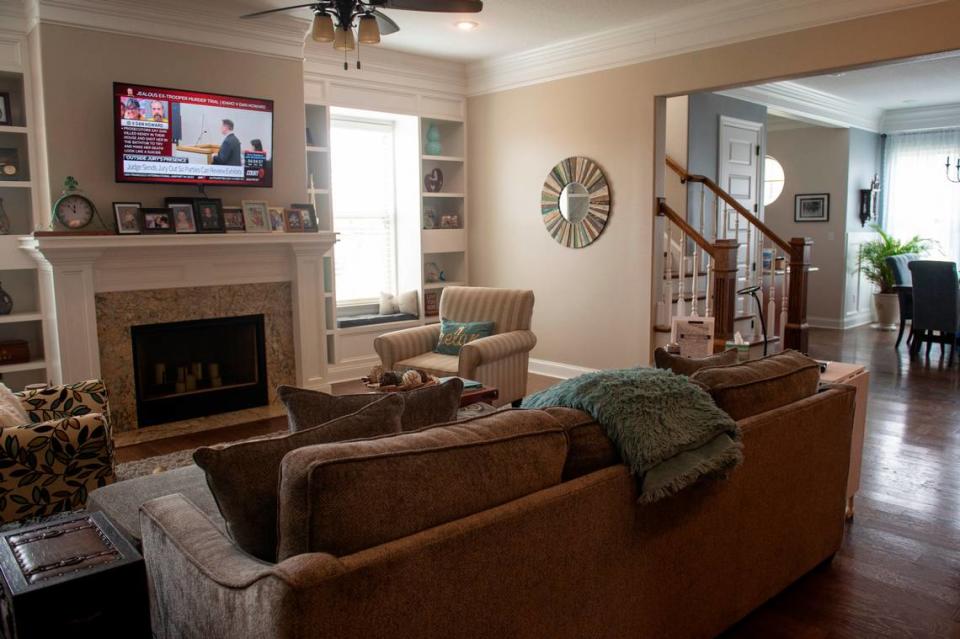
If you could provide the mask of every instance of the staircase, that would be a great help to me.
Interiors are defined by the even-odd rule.
[[[668,179],[680,179],[689,207],[685,218],[663,197],[658,200],[658,214],[663,223],[657,226],[663,260],[663,271],[657,298],[654,330],[657,346],[669,342],[673,317],[714,317],[715,350],[721,350],[737,331],[759,352],[764,342],[756,303],[751,295],[738,295],[739,290],[756,286],[766,325],[766,342],[771,353],[783,347],[807,352],[806,306],[812,240],[808,238],[783,239],[708,177],[693,174],[667,156]]]

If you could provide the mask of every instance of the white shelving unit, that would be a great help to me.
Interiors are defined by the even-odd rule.
[[[50,350],[44,341],[57,339],[55,335],[45,334],[43,304],[36,263],[19,245],[20,238],[33,232],[47,216],[39,211],[35,177],[37,173],[35,122],[30,67],[29,48],[25,39],[21,39],[16,45],[19,55],[0,59],[0,92],[9,94],[11,125],[0,125],[0,147],[16,150],[17,171],[14,175],[0,180],[0,200],[10,222],[10,234],[0,236],[0,283],[13,300],[13,312],[0,317],[0,341],[24,340],[28,342],[31,359],[26,362],[0,365],[0,381],[17,391],[28,384],[52,381],[45,354]]]
[[[308,179],[307,191],[317,210],[320,229],[336,231],[333,215],[330,134],[331,117],[349,116],[392,119],[397,127],[397,158],[409,157],[416,163],[397,164],[399,276],[401,290],[419,289],[420,317],[415,320],[341,329],[337,327],[337,295],[335,277],[336,252],[333,248],[324,259],[325,280],[323,307],[325,315],[328,374],[331,380],[354,378],[367,372],[377,359],[372,346],[376,336],[383,333],[438,322],[438,316],[426,316],[425,296],[435,296],[438,301],[443,288],[452,285],[468,285],[469,279],[467,269],[467,183],[465,107],[460,101],[455,108],[461,115],[446,114],[435,116],[413,114],[409,111],[391,112],[388,106],[359,105],[341,106],[327,102],[329,93],[308,91],[305,113],[309,134],[305,144]],[[427,192],[423,177],[438,168],[444,175],[443,185],[438,192]],[[445,281],[428,282],[424,280],[425,264],[435,263],[445,272]],[[440,153],[427,153],[428,132],[433,124],[440,133]],[[453,215],[459,220],[455,228],[439,228],[442,215]],[[424,228],[424,213],[432,210],[436,216],[437,228]],[[454,111],[452,104],[442,100],[444,106]]]
[[[421,117],[421,172],[424,177],[438,169],[443,175],[442,185],[438,191],[422,191],[423,221],[421,236],[422,257],[424,264],[424,280],[422,285],[423,317],[426,324],[436,323],[439,319],[435,312],[427,313],[428,305],[431,311],[439,309],[439,298],[445,286],[468,285],[467,237],[468,221],[467,198],[466,123],[462,120],[446,118]],[[443,274],[443,279],[438,281],[426,281],[429,263],[435,264]],[[439,152],[431,153],[429,136],[432,129],[439,133]],[[454,228],[443,227],[443,216],[456,216],[458,223]],[[434,227],[428,228],[427,220],[433,213]],[[429,298],[435,298],[436,303],[426,304]]]

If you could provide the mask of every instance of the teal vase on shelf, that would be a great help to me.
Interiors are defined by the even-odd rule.
[[[437,123],[431,123],[427,130],[427,135],[426,154],[431,155],[442,155],[442,146],[440,140],[440,131],[436,124]]]

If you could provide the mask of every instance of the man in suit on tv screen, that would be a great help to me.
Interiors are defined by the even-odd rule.
[[[228,119],[223,119],[221,127],[221,133],[225,136],[217,154],[213,159],[213,164],[220,165],[229,165],[238,166],[242,164],[241,149],[241,145],[239,140],[233,132],[234,124],[232,120]]]

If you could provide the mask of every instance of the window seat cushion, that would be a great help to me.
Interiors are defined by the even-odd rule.
[[[407,313],[395,313],[382,315],[377,313],[353,316],[336,320],[338,328],[347,328],[380,324],[418,319],[418,315]]]

